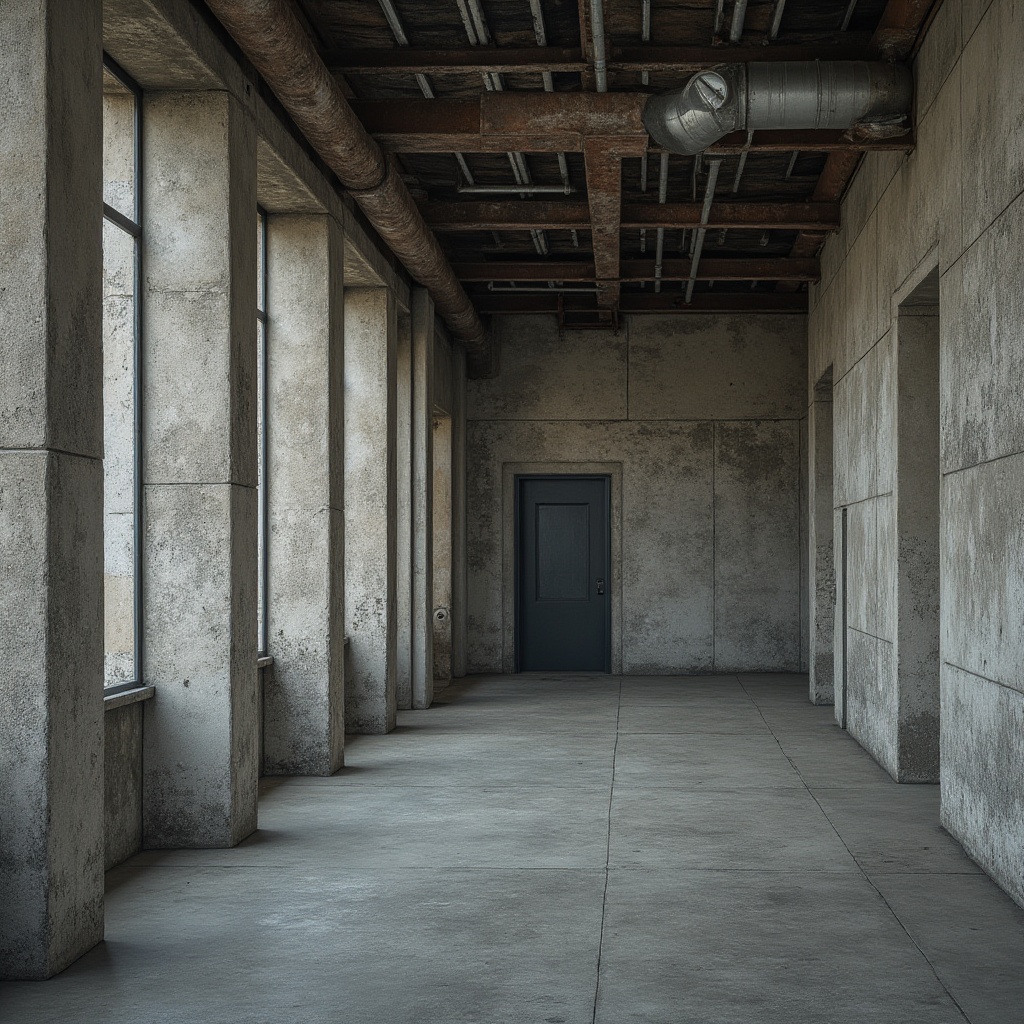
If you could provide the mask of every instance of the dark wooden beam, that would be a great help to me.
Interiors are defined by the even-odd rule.
[[[576,201],[556,202],[536,200],[510,200],[501,202],[428,203],[421,207],[425,219],[432,230],[444,232],[590,229],[590,210],[587,204]],[[839,206],[833,203],[737,202],[713,204],[707,226],[713,229],[796,230],[832,231],[839,227]],[[621,228],[688,228],[700,225],[702,203],[626,203],[622,209]]]
[[[619,312],[627,313],[807,313],[807,296],[803,294],[784,294],[776,292],[750,292],[734,293],[719,291],[695,294],[691,304],[687,305],[682,291],[664,292],[623,293],[620,300]],[[595,295],[544,293],[539,292],[520,295],[510,293],[473,295],[474,305],[481,314],[508,315],[526,313],[599,312]]]
[[[587,9],[587,48],[531,47],[482,47],[436,50],[411,47],[338,50],[324,57],[333,74],[401,77],[417,74],[438,75],[478,75],[489,72],[538,74],[567,72],[590,73],[589,0],[580,0]],[[774,44],[768,49],[759,45],[718,47],[647,45],[609,47],[608,64],[610,70],[633,73],[644,71],[685,76],[724,64],[755,61],[834,60],[866,59],[871,56],[867,37],[861,34],[849,34],[841,41]]]
[[[597,279],[594,262],[524,260],[458,264],[452,265],[457,277],[464,282],[543,282],[550,281],[591,283]],[[765,257],[752,259],[738,258],[704,258],[699,262],[697,280],[736,281],[768,280],[775,281],[817,281],[821,277],[818,259],[794,259]],[[623,260],[620,265],[622,281],[655,281],[655,260]],[[662,280],[688,280],[691,270],[691,261],[687,259],[665,259],[662,266]]]
[[[620,156],[639,156],[653,147],[641,120],[647,93],[583,93],[491,92],[472,99],[438,100],[416,99],[353,101],[351,105],[363,124],[385,151],[399,153],[582,152],[586,138],[615,138]],[[851,139],[841,130],[757,131],[750,148],[756,152],[858,152],[866,150],[905,150],[913,147],[912,136],[879,140]],[[737,155],[747,144],[745,131],[728,134],[707,151],[712,155]]]

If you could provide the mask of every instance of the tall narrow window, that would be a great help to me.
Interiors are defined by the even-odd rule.
[[[141,320],[140,286],[141,278],[141,95],[137,84],[108,58],[104,58],[103,149],[103,188],[104,214],[103,237],[103,322],[105,681],[108,694],[112,688],[131,688],[141,680],[141,581],[140,562],[141,502],[140,396]]]
[[[257,473],[258,501],[258,650],[261,655],[267,652],[268,516],[267,491],[267,408],[268,404],[267,383],[267,218],[265,211],[257,208],[257,250],[258,258],[257,309],[257,450],[258,468]]]

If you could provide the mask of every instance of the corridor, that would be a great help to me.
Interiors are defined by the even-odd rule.
[[[808,706],[804,676],[635,677],[531,675],[467,679],[447,689],[429,712],[402,712],[396,733],[350,738],[346,768],[335,777],[264,779],[259,831],[235,849],[141,853],[108,875],[106,940],[53,980],[0,985],[0,1015],[6,1024],[147,1022],[392,1024],[645,1023],[1017,1024],[1024,1013],[1024,914],[938,826],[938,786],[898,786],[833,722],[833,709]]]

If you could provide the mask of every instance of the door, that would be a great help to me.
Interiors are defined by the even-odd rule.
[[[517,504],[517,661],[519,670],[610,671],[610,555],[609,478],[597,476],[518,477]]]

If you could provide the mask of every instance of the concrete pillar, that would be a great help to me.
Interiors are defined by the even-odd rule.
[[[833,535],[833,427],[831,374],[827,380],[816,387],[808,415],[808,473],[809,535],[808,539],[809,647],[809,696],[812,704],[827,705],[834,703],[834,658],[833,653],[835,622],[836,580]]]
[[[452,674],[459,679],[467,674],[468,629],[467,624],[468,572],[466,504],[467,483],[466,474],[466,354],[462,346],[453,346],[452,473]]]
[[[433,681],[435,690],[449,686],[452,676],[452,617],[451,613],[452,593],[452,420],[450,416],[435,415],[433,426],[433,493],[432,497],[433,547],[432,571],[433,575]]]
[[[397,606],[397,708],[409,710],[412,706],[412,551],[413,540],[412,519],[412,407],[413,400],[411,316],[404,310],[398,319],[397,372],[397,568],[396,572]]]
[[[413,551],[412,600],[412,702],[415,709],[427,709],[433,701],[433,522],[433,393],[434,303],[424,288],[413,290],[412,312],[413,422],[412,481]]]
[[[396,504],[397,310],[393,295],[385,288],[354,288],[345,290],[345,615],[350,644],[345,699],[346,729],[353,733],[385,734],[395,728],[397,708],[396,673],[397,634],[396,611]]]
[[[940,511],[939,317],[937,307],[921,306],[901,311],[897,321],[897,442],[896,449],[897,589],[896,660],[896,775],[899,782],[939,782],[940,637]]]
[[[0,168],[3,196],[0,211],[0,544],[0,930],[0,978],[42,979],[59,972],[103,937],[103,463],[101,300],[102,23],[99,0],[70,5],[49,0],[6,0],[0,7],[0,61],[4,107]]]
[[[324,215],[269,215],[267,223],[268,313],[267,349],[268,425],[268,652],[275,659],[264,688],[264,770],[266,774],[330,775],[342,767],[344,740],[344,390],[343,235],[337,222]]]
[[[144,679],[158,688],[158,698],[146,704],[144,746],[144,845],[148,847],[227,847],[239,842],[256,828],[259,722],[257,665],[256,256],[256,140],[252,119],[235,98],[224,92],[150,93],[144,100],[144,454]]]

